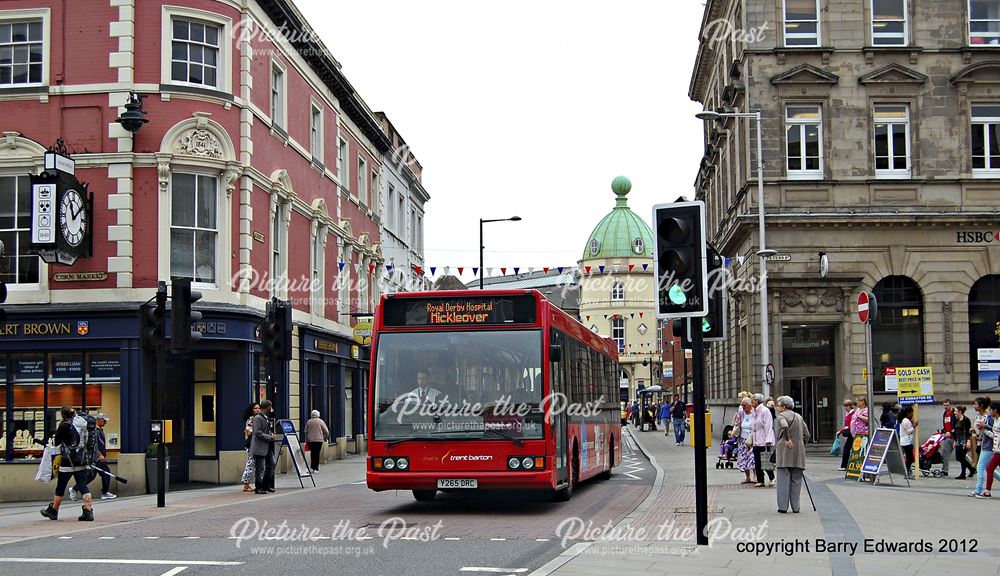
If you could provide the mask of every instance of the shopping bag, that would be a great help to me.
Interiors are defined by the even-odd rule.
[[[840,435],[837,435],[830,451],[831,455],[836,456],[840,455],[843,447],[841,437]]]
[[[771,471],[775,470],[776,466],[774,448],[775,447],[769,444],[761,454],[761,468],[765,471]]]
[[[46,446],[43,452],[35,478],[38,481],[44,483],[50,482],[53,478],[52,457],[53,448],[50,446]]]
[[[303,449],[305,451],[310,451],[310,445],[307,441],[305,444],[304,442]]]

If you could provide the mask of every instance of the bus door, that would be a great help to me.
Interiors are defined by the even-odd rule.
[[[557,405],[562,408],[550,418],[550,424],[556,447],[555,462],[557,484],[562,484],[569,481],[568,454],[568,422],[564,402],[560,401]],[[564,368],[566,364],[564,355],[561,362],[550,362],[550,392],[553,396],[557,394],[562,395],[566,394],[564,387]],[[564,340],[558,332],[552,331],[552,343],[563,349],[561,354],[565,355]],[[548,408],[552,409],[551,401]]]

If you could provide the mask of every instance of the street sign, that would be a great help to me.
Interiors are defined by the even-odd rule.
[[[896,374],[898,385],[897,395],[900,405],[911,404],[930,404],[935,402],[933,382],[933,372],[931,366],[921,367],[896,367]]]
[[[773,384],[775,376],[774,365],[769,363],[766,367],[765,373],[765,377],[768,385]]]
[[[867,292],[863,291],[859,293],[857,301],[858,309],[858,316],[861,323],[867,324],[869,320],[869,296]]]

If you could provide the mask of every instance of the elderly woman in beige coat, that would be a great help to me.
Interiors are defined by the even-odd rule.
[[[800,512],[800,494],[806,462],[805,455],[805,443],[810,439],[810,433],[801,416],[793,411],[794,401],[790,396],[780,396],[776,403],[777,417],[775,421],[775,434],[776,444],[775,449],[777,472],[777,504],[779,513],[786,513],[790,503],[793,513]]]

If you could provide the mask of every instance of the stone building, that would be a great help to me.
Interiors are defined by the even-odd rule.
[[[967,403],[982,392],[998,393],[1000,369],[1000,60],[1000,0],[879,0],[708,0],[701,26],[701,38],[688,95],[711,111],[762,113],[767,248],[779,252],[768,263],[769,359],[775,368],[774,394],[789,394],[798,400],[816,439],[830,442],[841,421],[841,400],[865,392],[866,339],[864,326],[857,321],[855,301],[859,291],[875,292],[880,308],[872,329],[874,403],[897,400],[894,392],[886,390],[885,368],[929,365],[938,402],[947,397]],[[761,390],[759,262],[756,128],[744,119],[722,118],[704,125],[705,152],[695,183],[697,197],[706,201],[710,236],[720,252],[732,258],[730,294],[730,339],[709,352],[709,404],[730,407],[738,389]],[[824,275],[820,265],[824,253],[830,265]]]
[[[639,385],[647,386],[658,382],[661,359],[660,331],[654,308],[653,240],[650,226],[627,206],[627,197],[632,183],[621,175],[612,182],[612,189],[616,197],[615,207],[596,226],[588,237],[582,258],[579,262],[580,284],[580,321],[596,333],[611,338],[617,343],[622,372],[620,386],[628,389],[628,398],[634,398]]]

